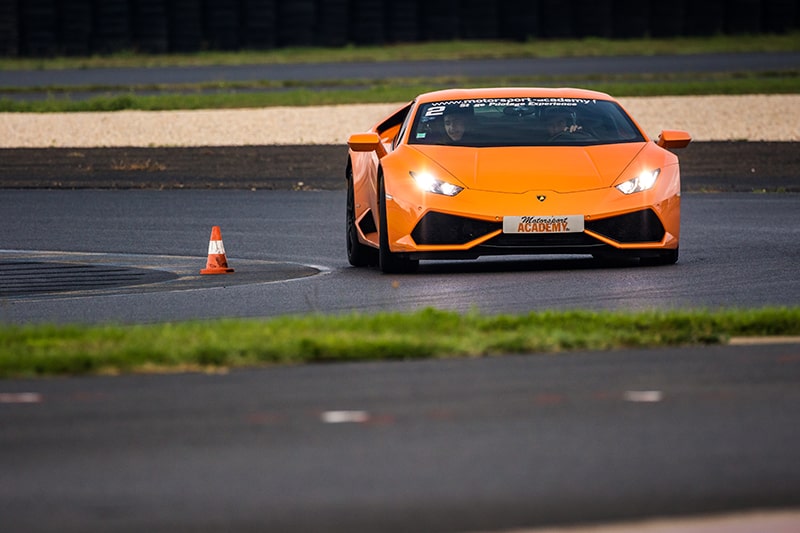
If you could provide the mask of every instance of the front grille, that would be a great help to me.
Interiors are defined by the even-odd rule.
[[[501,229],[503,223],[486,221],[434,212],[429,212],[418,223],[410,235],[418,245],[459,245],[467,243]],[[588,220],[584,223],[586,229],[621,243],[661,242],[665,234],[665,229],[655,212],[649,209],[598,220]],[[483,248],[507,249],[509,253],[516,249],[539,249],[578,248],[591,247],[600,244],[598,240],[584,233],[534,234],[501,234],[481,244]]]
[[[514,248],[523,249],[549,248],[572,247],[581,247],[597,245],[598,241],[596,239],[581,232],[581,233],[537,234],[500,234],[482,244],[481,246],[514,249]]]
[[[502,229],[502,222],[492,222],[434,212],[430,212],[419,221],[410,235],[418,245],[457,245],[467,243],[494,231]]]
[[[665,231],[664,227],[657,215],[650,209],[644,210],[608,218],[597,220],[586,221],[585,228],[620,243],[660,242],[664,238]]]

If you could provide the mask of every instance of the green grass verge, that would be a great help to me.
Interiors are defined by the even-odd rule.
[[[800,50],[800,31],[785,34],[721,35],[709,37],[691,37],[624,39],[534,39],[524,42],[502,41],[447,41],[399,44],[376,46],[348,46],[337,48],[283,48],[261,51],[247,50],[231,52],[201,52],[189,54],[164,54],[152,55],[127,52],[86,57],[26,58],[0,58],[0,70],[25,69],[42,69],[187,66],[305,63],[481,59],[527,57],[534,58],[639,55],[763,52],[783,52]]]
[[[129,93],[95,97],[73,101],[67,91],[54,87],[46,100],[18,101],[8,98],[0,98],[0,112],[71,112],[137,110],[177,110],[255,108],[278,106],[297,106],[405,102],[422,93],[450,87],[533,86],[576,86],[605,92],[616,97],[639,96],[748,94],[800,94],[800,70],[780,73],[711,75],[704,79],[683,80],[668,76],[619,77],[570,79],[538,78],[483,78],[479,79],[459,78],[427,80],[394,80],[343,82],[335,84],[314,84],[301,88],[275,88],[267,84],[235,84],[189,87],[159,87],[154,90],[166,91],[158,95],[142,95],[135,92],[154,88],[129,88]]]
[[[681,73],[629,75],[505,77],[459,77],[341,80],[307,82],[262,80],[251,82],[213,82],[196,84],[66,87],[55,84],[44,89],[4,87],[0,90],[0,112],[63,112],[137,110],[182,110],[375,103],[408,101],[420,93],[451,87],[520,86],[572,86],[590,88],[618,96],[644,96],[706,94],[783,94],[800,92],[800,69],[779,72],[686,74]],[[783,35],[752,35],[691,38],[614,40],[604,39],[560,40],[536,40],[523,43],[502,41],[458,41],[365,47],[280,49],[269,51],[209,52],[193,54],[146,55],[127,53],[86,58],[0,59],[0,69],[39,69],[179,66],[417,60],[452,60],[480,58],[597,56],[800,51],[800,32]],[[48,98],[20,100],[14,96],[44,93]]]
[[[140,325],[66,326],[0,326],[0,378],[111,373],[213,370],[274,364],[492,356],[516,353],[539,353],[721,343],[733,336],[800,335],[800,307],[718,311],[657,311],[636,313],[576,311],[530,313],[517,316],[487,316],[476,313],[461,314],[430,309],[414,313],[387,313],[368,315],[285,317],[266,320],[227,320]]]

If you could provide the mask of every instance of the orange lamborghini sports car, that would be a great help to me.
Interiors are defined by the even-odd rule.
[[[378,265],[383,272],[414,272],[421,259],[471,259],[490,254],[587,254],[600,258],[635,257],[643,264],[673,264],[678,258],[680,228],[680,179],[678,158],[668,150],[687,146],[691,139],[685,131],[665,130],[654,143],[614,98],[602,93],[576,89],[500,88],[439,91],[423,94],[365,132],[352,135],[348,141],[346,229],[348,261],[355,266]]]

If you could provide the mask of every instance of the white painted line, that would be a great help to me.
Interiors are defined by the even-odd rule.
[[[41,403],[43,399],[42,395],[38,393],[27,392],[25,393],[0,393],[0,404],[24,404]]]
[[[348,423],[366,423],[369,419],[369,414],[365,411],[326,411],[321,414],[321,420],[325,423],[331,424]]]
[[[662,401],[664,396],[662,391],[649,390],[651,391],[626,391],[623,398],[627,401],[637,403],[654,403]]]

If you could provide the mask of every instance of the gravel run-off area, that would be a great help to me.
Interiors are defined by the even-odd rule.
[[[364,131],[401,104],[345,105],[310,107],[280,107],[249,109],[182,111],[137,111],[62,113],[0,113],[0,148],[137,147],[240,146],[267,145],[344,145],[349,134]],[[800,94],[780,95],[690,96],[662,97],[629,97],[618,99],[651,137],[655,138],[662,129],[679,129],[688,131],[695,141],[800,141]]]

